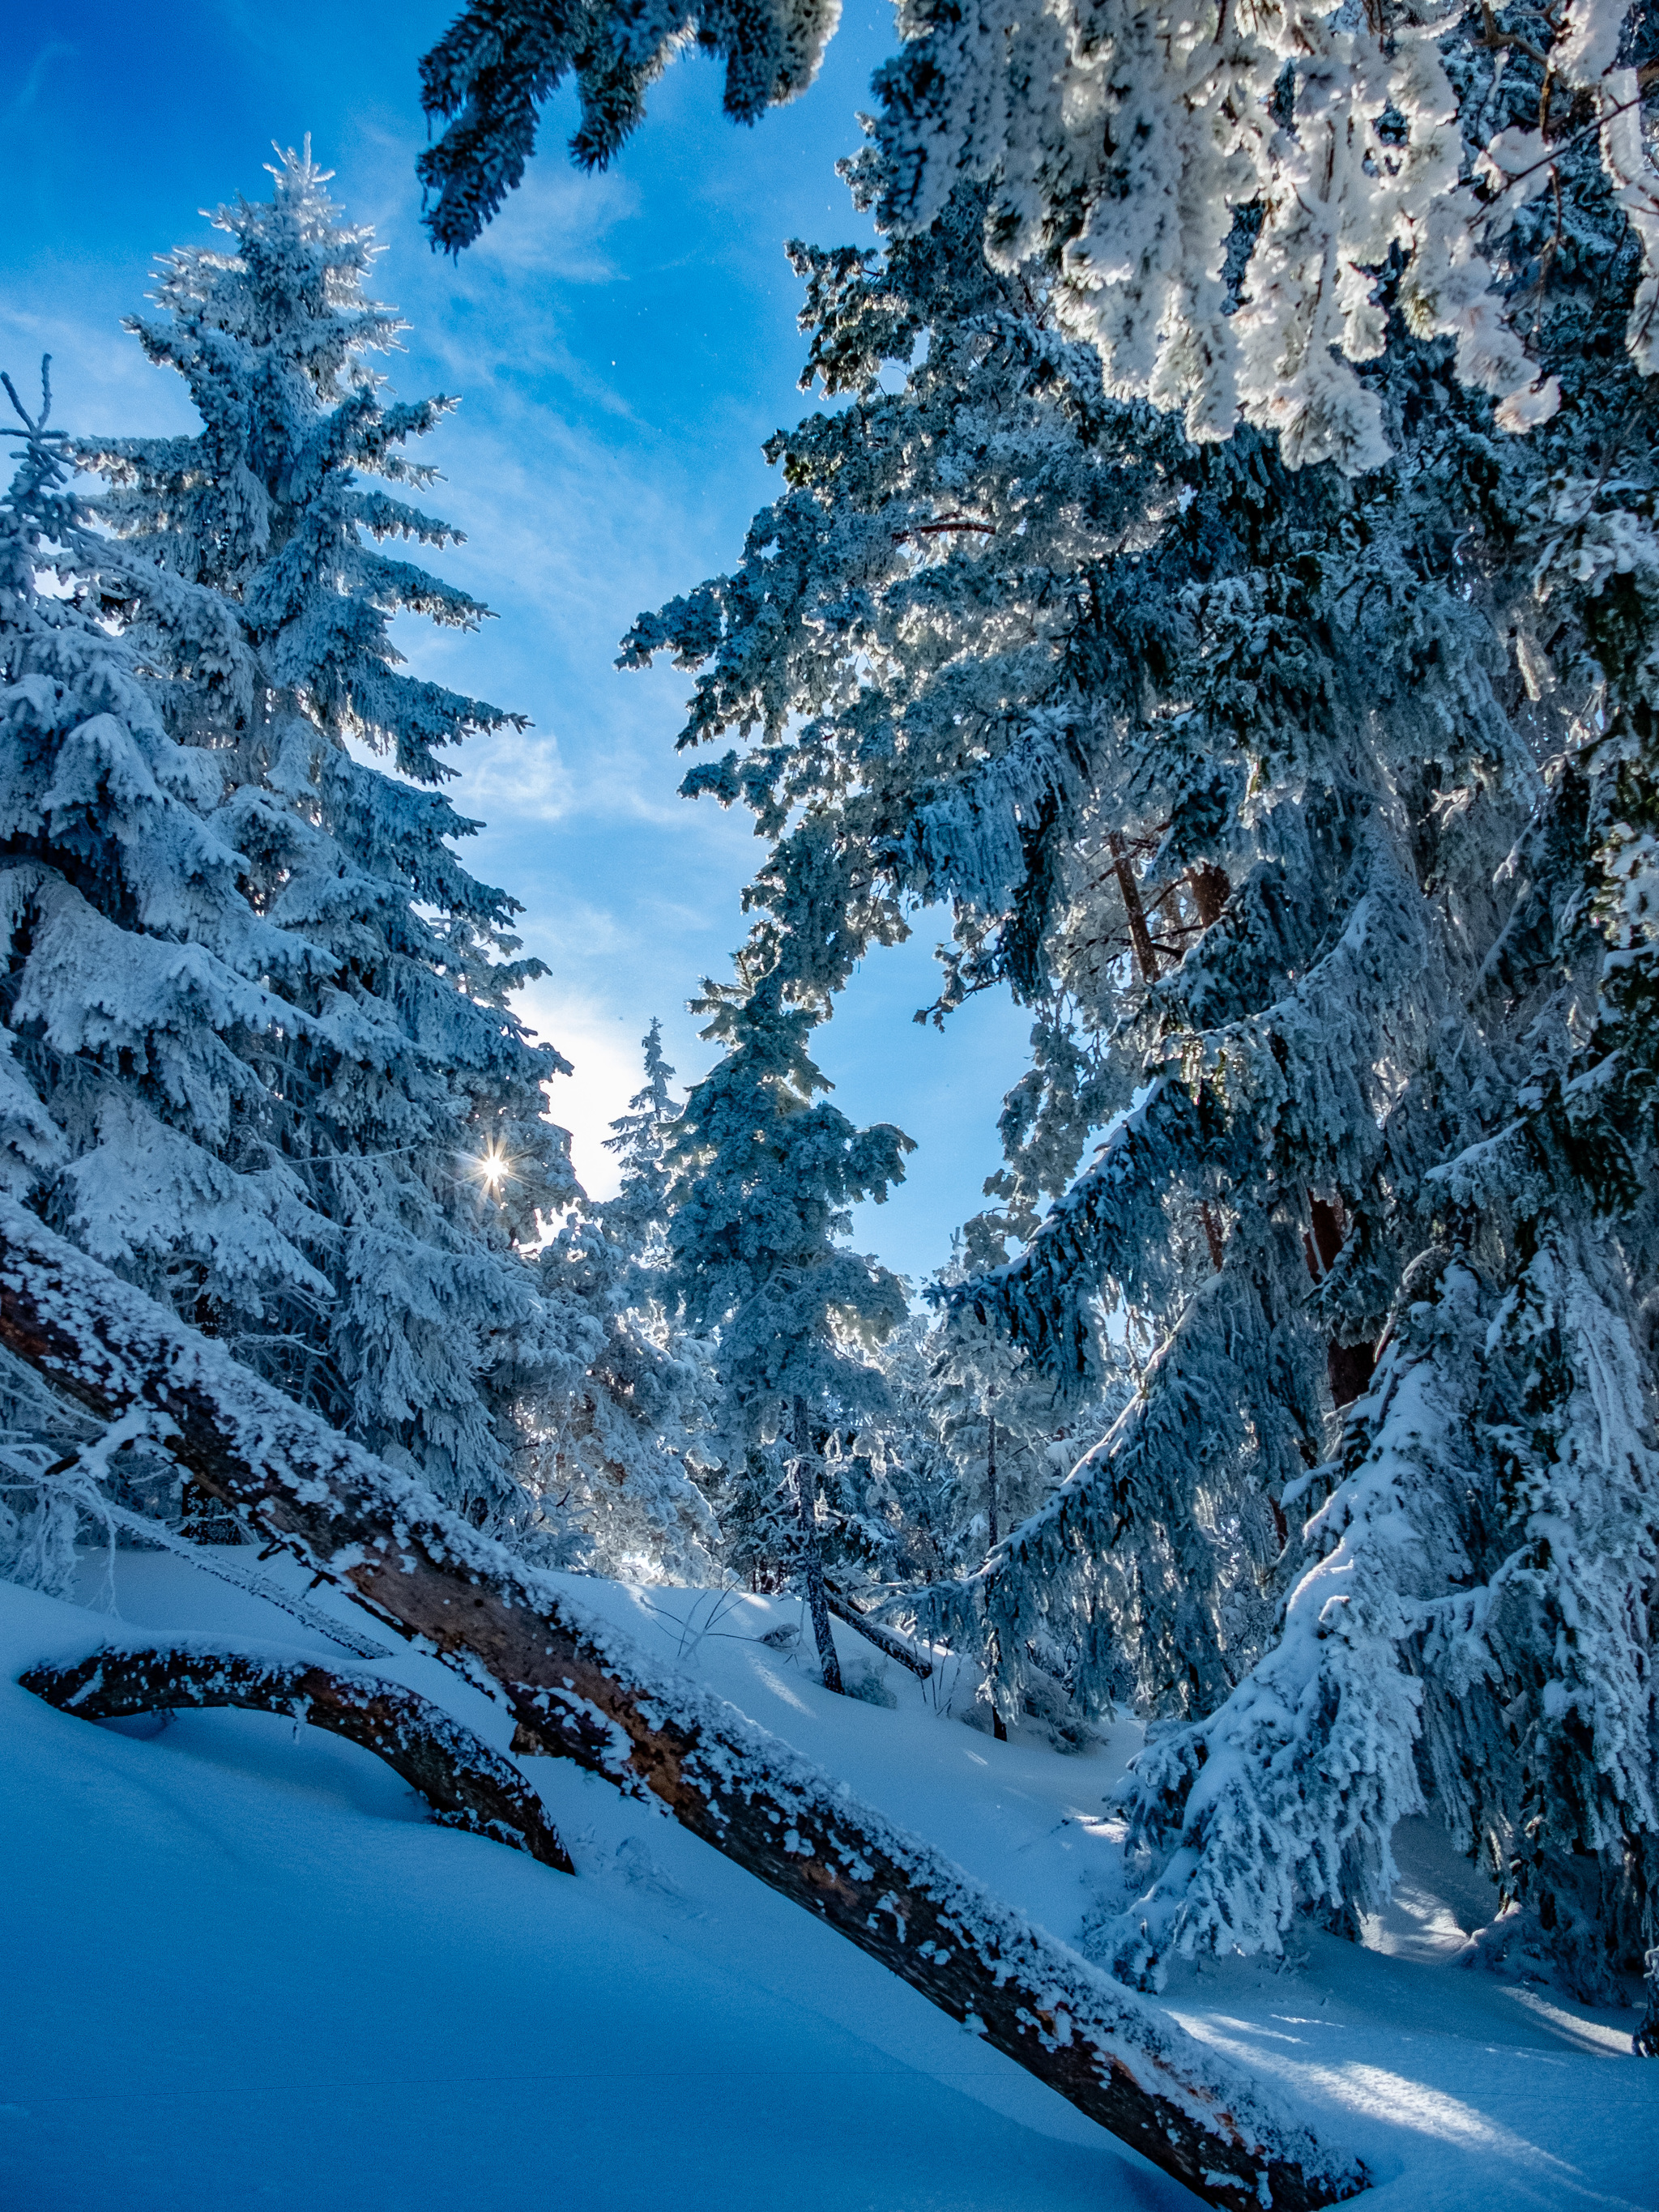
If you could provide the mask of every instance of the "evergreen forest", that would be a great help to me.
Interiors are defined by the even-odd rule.
[[[441,1948],[483,1912],[479,1989],[568,1911],[592,1916],[642,2018],[719,2036],[750,2001],[684,1993],[738,1970],[951,2087],[984,2142],[930,2104],[849,2119],[837,2141],[836,2067],[787,2024],[752,2027],[822,2134],[792,2135],[735,2042],[712,2077],[757,2162],[634,2088],[568,2166],[567,2088],[524,2139],[369,2094],[325,2183],[259,2153],[120,2147],[15,2154],[16,2212],[266,2202],[1064,2212],[1084,2203],[1652,2205],[1659,2058],[1659,23],[1644,0],[901,0],[836,204],[874,245],[777,240],[799,305],[800,415],[765,449],[771,492],[720,574],[689,574],[617,639],[608,682],[675,672],[658,793],[742,823],[731,962],[691,1001],[702,1050],[683,1078],[659,975],[637,977],[635,1090],[611,1126],[609,1195],[584,1188],[559,1104],[580,1054],[535,1033],[529,889],[471,869],[457,769],[528,742],[526,715],[447,687],[416,636],[495,690],[489,607],[444,577],[460,534],[435,511],[451,396],[402,392],[373,232],[307,139],[141,276],[122,342],[188,401],[188,435],[63,420],[42,359],[3,363],[10,486],[0,500],[0,1673],[21,1852],[5,1886],[40,1944],[74,2072],[86,1911],[256,2008],[289,2002],[282,1951],[218,1936],[311,1877],[258,1855],[303,1722],[335,1747],[306,1789],[393,1790],[357,1881],[368,1926],[427,1899]],[[462,269],[552,172],[592,188],[649,146],[664,72],[712,61],[732,123],[812,98],[832,0],[471,0],[388,84],[425,125],[424,246]],[[957,1228],[929,1276],[858,1249],[930,1132],[860,1121],[825,1073],[838,1009],[868,962],[936,941],[929,1028],[985,994],[1018,1012],[1024,1071],[1006,1092],[999,1167],[957,1176]],[[232,1858],[177,1892],[122,1887],[163,1776],[184,1836],[199,1820]],[[609,2017],[585,1921],[545,1936],[573,2019]],[[340,1960],[343,1919],[307,2002],[320,2019],[379,2019]],[[60,1832],[106,1854],[59,1892]],[[156,1961],[137,2018],[185,2019]],[[214,2026],[186,2068],[240,2065]],[[414,1938],[384,1936],[422,2009]]]

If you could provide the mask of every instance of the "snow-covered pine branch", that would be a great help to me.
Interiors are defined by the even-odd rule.
[[[1560,149],[1589,139],[1640,241],[1644,273],[1626,323],[1626,344],[1645,374],[1659,358],[1659,179],[1641,125],[1647,17],[1618,0],[1573,0],[1563,15],[1523,3],[1504,25],[1443,0],[1367,8],[1279,0],[1261,5],[1144,6],[1124,0],[1059,0],[1036,10],[1012,0],[901,0],[898,52],[876,73],[873,144],[853,174],[889,238],[924,237],[964,184],[988,187],[983,240],[995,266],[1029,277],[1058,326],[1094,349],[1109,394],[1178,411],[1194,441],[1228,436],[1241,421],[1277,432],[1289,466],[1331,459],[1350,472],[1377,466],[1390,444],[1376,387],[1356,371],[1388,343],[1387,272],[1416,336],[1449,341],[1461,380],[1496,398],[1502,426],[1517,432],[1549,418],[1561,396],[1503,281],[1506,234],[1520,205],[1561,183]],[[422,63],[427,112],[447,127],[422,159],[434,240],[453,251],[471,243],[523,177],[542,104],[569,74],[582,94],[574,158],[603,166],[641,118],[644,91],[678,47],[693,43],[727,58],[727,112],[746,122],[808,82],[836,17],[824,0],[781,0],[751,9],[551,5],[551,0],[477,0]],[[1516,120],[1496,113],[1487,72],[1467,68],[1469,25],[1526,94]]]
[[[535,148],[539,109],[568,78],[575,82],[581,116],[568,150],[584,167],[605,167],[643,117],[645,93],[676,54],[691,46],[726,61],[724,106],[732,120],[755,123],[768,107],[793,98],[810,84],[840,17],[840,0],[653,0],[625,9],[599,0],[487,0],[461,14],[421,63],[422,99],[428,118],[446,123],[441,137],[422,155],[418,171],[428,198],[428,222],[435,244],[453,252],[473,242],[518,185]]]

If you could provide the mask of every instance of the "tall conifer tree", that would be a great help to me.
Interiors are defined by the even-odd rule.
[[[1501,277],[1537,308],[1534,339],[1562,405],[1528,441],[1504,433],[1446,350],[1414,334],[1410,282],[1381,279],[1387,347],[1360,376],[1393,459],[1353,477],[1254,432],[1198,445],[1150,410],[1100,400],[1091,362],[1065,335],[1056,270],[986,260],[987,195],[961,185],[930,226],[873,256],[795,251],[808,283],[813,368],[851,404],[775,441],[787,489],[752,527],[741,568],[636,626],[629,656],[668,648],[701,675],[683,742],[744,738],[685,787],[750,805],[774,845],[758,891],[776,915],[800,906],[846,970],[908,899],[950,902],[954,932],[939,1011],[998,981],[1033,1006],[1035,1065],[1004,1115],[1010,1161],[975,1250],[994,1264],[1010,1231],[1030,1250],[959,1293],[1079,1392],[1094,1387],[1103,1299],[1150,1352],[1134,1401],[1048,1502],[1012,1534],[982,1593],[998,1643],[1018,1651],[1059,1607],[1074,1617],[1082,1686],[1103,1698],[1126,1662],[1149,1710],[1188,1721],[1143,1761],[1129,1808],[1150,1880],[1145,1903],[1095,1940],[1119,1969],[1156,1978],[1170,1948],[1273,1945],[1297,1907],[1370,1911],[1388,1886],[1387,1835],[1425,1778],[1433,1809],[1495,1876],[1513,1941],[1545,1942],[1588,1989],[1654,1926],[1654,1376],[1638,1312],[1653,1284],[1653,1127],[1639,1020],[1645,969],[1647,377],[1625,343],[1643,254],[1595,145],[1561,117],[1552,128],[1560,202],[1529,199],[1506,231]],[[1445,54],[1465,113],[1522,131],[1540,111],[1544,67],[1464,35]],[[872,196],[892,183],[878,152],[856,174]],[[1226,278],[1244,313],[1247,230]],[[1562,28],[1540,15],[1526,32],[1547,53]]]
[[[580,1376],[599,1337],[580,1304],[544,1296],[526,1257],[542,1214],[572,1196],[567,1138],[546,1119],[544,1085],[565,1063],[527,1036],[508,1001],[536,965],[514,960],[513,902],[467,874],[452,842],[473,829],[441,793],[450,746],[518,719],[400,672],[389,625],[402,609],[470,628],[484,610],[385,547],[397,538],[441,545],[454,534],[399,496],[432,480],[404,448],[441,421],[450,402],[390,403],[368,358],[394,343],[396,318],[364,295],[370,234],[338,221],[309,153],[278,162],[272,199],[220,211],[228,250],[180,249],[162,262],[155,315],[131,324],[151,359],[184,375],[204,422],[195,437],[82,442],[77,457],[112,479],[93,538],[82,515],[58,541],[74,594],[60,615],[31,594],[15,561],[11,605],[29,734],[13,755],[15,884],[11,1025],[61,1137],[61,1164],[34,1200],[73,1236],[290,1390],[480,1516],[515,1516],[519,1398]],[[30,459],[13,507],[20,544],[40,540],[51,486]],[[39,902],[78,919],[60,942]],[[115,716],[91,711],[100,684],[120,696]],[[73,648],[79,673],[36,678]]]

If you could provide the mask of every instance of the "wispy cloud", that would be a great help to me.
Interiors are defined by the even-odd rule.
[[[40,50],[30,67],[19,90],[3,112],[6,121],[15,120],[33,107],[46,82],[48,75],[56,62],[74,58],[79,50],[65,42],[53,40]]]
[[[136,340],[120,329],[120,314],[143,304],[137,287],[128,307],[112,307],[106,316],[49,310],[23,296],[0,297],[0,364],[32,380],[42,353],[52,355],[55,422],[73,432],[87,434],[170,434],[200,428],[182,380],[159,373],[146,362]]]
[[[605,248],[605,240],[618,224],[640,214],[641,196],[633,180],[617,171],[580,175],[554,161],[534,164],[506,210],[468,255],[460,278],[483,293],[501,279],[517,280],[532,272],[568,283],[590,285],[628,282],[622,262]]]
[[[573,780],[560,757],[557,738],[550,734],[507,732],[483,735],[471,740],[464,773],[450,793],[461,811],[491,818],[507,809],[521,819],[552,823],[569,815],[574,805]]]

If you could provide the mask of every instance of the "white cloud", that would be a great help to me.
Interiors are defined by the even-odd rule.
[[[447,793],[460,811],[491,821],[505,816],[547,823],[560,821],[573,811],[573,779],[560,757],[558,740],[551,732],[505,731],[477,735],[467,743],[462,774]]]
[[[618,1182],[617,1162],[604,1147],[612,1121],[623,1111],[642,1082],[641,1038],[643,1024],[635,1011],[622,1014],[599,999],[569,990],[550,976],[526,988],[520,998],[520,1010],[529,1024],[574,1065],[574,1075],[557,1079],[550,1090],[550,1109],[556,1121],[571,1131],[573,1158],[579,1179],[591,1197],[614,1195]]]
[[[476,289],[484,291],[483,272],[518,277],[533,272],[584,285],[625,281],[617,263],[601,251],[601,241],[616,225],[638,214],[641,198],[634,182],[617,171],[580,175],[554,161],[532,162],[522,184],[466,258],[469,267],[480,273]],[[406,151],[397,149],[399,163],[406,163]]]
[[[40,356],[51,354],[54,425],[79,434],[174,434],[200,428],[182,380],[151,367],[135,338],[120,329],[120,314],[143,307],[142,284],[135,282],[131,299],[104,318],[86,313],[72,315],[44,307],[17,290],[0,300],[0,366],[8,369],[27,405],[37,392]]]

